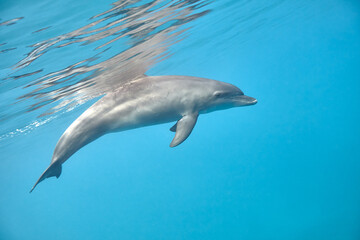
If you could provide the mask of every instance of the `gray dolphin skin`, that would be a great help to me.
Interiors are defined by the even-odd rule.
[[[30,192],[42,181],[47,178],[55,176],[58,178],[61,174],[62,164],[81,148],[107,133],[124,131],[141,127],[164,123],[178,121],[170,130],[176,133],[169,147],[174,147],[180,144],[187,139],[195,125],[199,114],[209,113],[213,111],[256,104],[257,100],[251,97],[245,96],[243,92],[235,86],[230,84],[214,80],[196,77],[182,76],[145,76],[125,84],[119,88],[113,91],[108,93],[90,107],[68,127],[59,140],[55,148],[50,166],[43,173],[33,187]]]

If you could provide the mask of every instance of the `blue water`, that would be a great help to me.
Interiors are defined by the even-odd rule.
[[[25,239],[298,239],[360,239],[360,17],[359,1],[324,0],[306,1],[247,1],[243,0],[187,1],[119,1],[112,5],[112,1],[0,1],[0,240]],[[258,105],[201,115],[190,137],[176,149],[167,147],[174,135],[169,130],[173,123],[143,128],[104,136],[80,150],[64,164],[61,177],[46,179],[29,195],[29,190],[50,162],[55,145],[63,132],[81,113],[107,91],[142,73],[150,75],[186,75],[209,78],[231,83],[239,87],[248,95],[258,99]]]

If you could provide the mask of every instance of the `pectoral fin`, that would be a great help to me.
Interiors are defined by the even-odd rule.
[[[175,136],[170,145],[170,147],[174,147],[180,144],[187,139],[190,134],[192,131],[196,123],[198,117],[198,113],[193,113],[195,114],[191,114],[183,116],[170,130],[173,131],[177,130]]]

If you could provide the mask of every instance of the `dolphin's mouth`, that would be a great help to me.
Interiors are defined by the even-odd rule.
[[[257,103],[257,99],[255,99],[255,98],[244,95],[239,95],[235,97],[234,96],[234,101],[236,98],[236,102],[240,105],[243,106],[247,106],[256,104]]]

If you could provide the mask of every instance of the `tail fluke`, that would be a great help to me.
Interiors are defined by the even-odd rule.
[[[45,179],[51,177],[56,176],[58,178],[61,174],[62,169],[61,164],[56,163],[52,163],[43,173],[37,181],[33,187],[30,191],[30,193],[34,190],[37,185]]]

